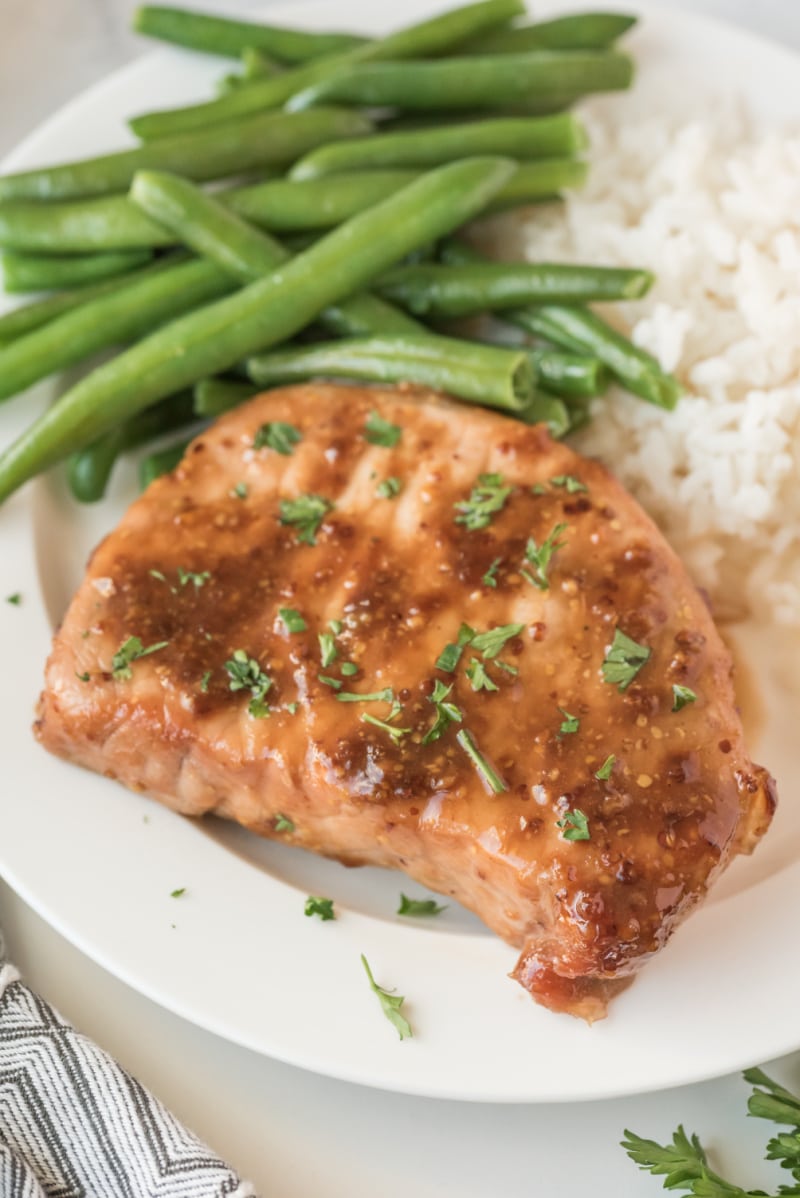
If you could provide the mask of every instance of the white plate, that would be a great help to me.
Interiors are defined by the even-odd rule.
[[[114,524],[131,489],[131,478],[119,479],[112,500],[87,511],[70,504],[58,474],[31,485],[0,511],[0,597],[21,590],[22,607],[0,603],[0,726],[3,730],[0,869],[12,886],[65,936],[116,975],[171,1010],[239,1044],[321,1073],[384,1088],[429,1096],[491,1101],[575,1100],[644,1091],[700,1080],[788,1052],[800,1044],[800,974],[796,962],[795,907],[800,891],[800,823],[793,792],[800,696],[796,680],[799,651],[768,629],[743,631],[748,657],[756,659],[767,719],[752,749],[777,775],[784,799],[773,830],[753,860],[737,862],[705,906],[612,1008],[610,1019],[591,1028],[540,1009],[507,976],[517,954],[484,931],[472,916],[452,907],[430,927],[398,921],[393,914],[401,887],[418,892],[401,877],[374,870],[351,871],[215,823],[195,824],[42,752],[31,737],[30,724],[51,632],[78,581],[88,548]],[[768,43],[717,24],[637,3],[648,15],[633,44],[645,84],[617,101],[621,120],[642,103],[667,105],[738,85],[769,120],[800,117],[797,58]],[[202,57],[160,49],[95,87],[38,130],[5,164],[8,170],[99,152],[122,145],[124,117],[145,109],[205,98],[221,66]],[[271,20],[381,31],[390,22],[365,0],[269,9]],[[416,1037],[401,1044],[381,1015],[358,962],[363,951],[381,983],[404,992]],[[3,443],[53,396],[48,384],[2,410],[0,436]],[[334,925],[303,918],[302,905],[309,892],[333,896],[341,915]],[[407,0],[402,19],[414,20],[432,8],[426,0]]]

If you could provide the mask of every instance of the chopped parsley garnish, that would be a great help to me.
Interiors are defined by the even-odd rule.
[[[600,768],[596,771],[595,776],[598,780],[605,781],[610,779],[616,760],[616,756],[611,753],[606,759]]]
[[[412,730],[406,727],[398,727],[391,724],[367,713],[362,713],[361,720],[383,730],[388,733],[395,744],[399,743],[400,739]],[[399,714],[399,711],[390,713],[389,719],[393,719],[396,714]]]
[[[155,568],[151,568],[148,572],[150,576],[159,581],[166,583],[167,579],[163,572]]]
[[[202,676],[200,683],[200,689],[202,693],[207,693],[212,671],[207,669]]]
[[[446,910],[446,905],[440,905],[434,899],[420,900],[411,899],[401,892],[400,899],[400,905],[397,911],[397,915],[412,917],[431,917],[439,914]]]
[[[165,648],[170,643],[166,641],[161,641],[145,648],[139,636],[131,636],[124,642],[113,656],[112,661],[112,675],[115,680],[129,680],[132,676],[131,664],[137,660]]]
[[[482,577],[482,581],[484,585],[496,588],[497,584],[496,577],[497,571],[503,559],[496,557]]]
[[[471,683],[473,691],[479,691],[483,690],[494,692],[499,690],[498,686],[494,683],[488,674],[483,663],[476,658],[472,658],[466,669],[466,674]]]
[[[462,623],[456,643],[448,643],[442,651],[435,664],[435,668],[450,673],[454,672],[459,662],[464,647],[472,641],[476,633],[467,623]]]
[[[262,425],[256,432],[253,443],[253,449],[270,448],[284,456],[290,456],[293,452],[293,447],[302,440],[302,435],[296,427],[290,424],[282,422],[270,422]]]
[[[460,514],[455,516],[455,523],[464,525],[467,529],[472,531],[485,528],[491,523],[492,517],[503,509],[513,487],[504,485],[504,478],[498,473],[486,473],[479,475],[478,481],[472,489],[469,499],[455,504],[456,511]]]
[[[481,778],[496,795],[507,790],[506,784],[481,754],[468,730],[462,729],[457,733],[456,738],[459,744],[470,759]]]
[[[272,686],[272,680],[261,668],[256,660],[249,657],[243,649],[237,649],[229,660],[224,663],[224,667],[230,678],[229,688],[233,693],[243,689],[249,690],[252,697],[248,707],[249,714],[254,718],[263,718],[269,715],[270,709],[265,699]]]
[[[321,657],[321,663],[324,668],[328,667],[336,660],[337,654],[337,648],[335,642],[334,635],[330,633],[320,633],[318,635]]]
[[[564,718],[559,729],[559,737],[570,734],[577,733],[580,726],[580,722],[579,718],[571,714],[564,709],[560,707],[558,709]]]
[[[239,482],[229,492],[230,497],[242,500],[246,498],[248,494],[248,489],[247,484],[243,482]]]
[[[431,727],[425,734],[421,744],[426,745],[439,739],[452,722],[460,723],[463,718],[463,712],[455,705],[447,700],[452,690],[452,684],[447,686],[437,679],[429,699],[434,706],[436,713],[435,721]]]
[[[651,656],[651,649],[634,641],[617,628],[612,643],[601,668],[604,682],[617,685],[620,692],[624,692]]]
[[[557,523],[545,541],[539,547],[533,538],[528,539],[525,554],[526,561],[535,567],[533,573],[524,568],[519,571],[525,579],[540,590],[549,589],[548,570],[550,562],[556,551],[564,546],[566,542],[561,542],[557,539],[568,526],[564,523]]]
[[[560,475],[552,477],[549,481],[552,486],[557,487],[565,488],[568,494],[572,494],[589,491],[586,485],[573,475]]]
[[[78,679],[84,683],[90,681],[90,673],[87,671],[80,673],[76,671],[75,675]]]
[[[689,688],[675,683],[672,688],[673,694],[673,702],[671,710],[675,712],[679,711],[687,705],[695,702],[697,697],[695,692]]]
[[[22,594],[18,591],[7,596],[5,601],[9,604],[15,606],[20,606],[22,602]]]
[[[285,705],[285,710],[291,715],[295,715],[299,708],[299,704],[296,700]]]
[[[179,584],[183,587],[190,583],[194,585],[195,589],[201,588],[205,583],[211,579],[211,571],[195,572],[185,570],[181,567],[177,567],[177,571]]]
[[[186,892],[186,887],[177,888],[171,892],[170,897],[175,898],[179,898],[183,896]]]
[[[505,626],[501,626],[473,636],[470,642],[472,648],[480,652],[485,659],[492,659],[496,657],[508,641],[517,636],[524,630],[524,624],[511,624]]]
[[[348,677],[352,677],[358,673],[358,667],[355,662],[346,661],[341,664],[340,671],[343,676]]]
[[[369,415],[364,427],[364,437],[371,444],[390,448],[396,446],[402,435],[402,428],[382,418],[377,412],[373,411]]]
[[[333,504],[325,498],[314,494],[307,494],[291,499],[282,500],[280,506],[280,522],[285,525],[294,525],[297,529],[298,541],[311,545],[316,545],[316,534],[326,515],[333,508]]]
[[[318,674],[318,680],[335,691],[340,691],[343,685],[342,681],[333,677],[328,675]]]
[[[581,841],[591,839],[587,816],[578,808],[574,810],[565,812],[564,817],[555,823],[561,831],[562,839],[569,841]]]
[[[388,499],[395,498],[400,492],[402,488],[402,484],[399,478],[392,476],[385,479],[379,483],[376,489],[376,495],[381,498]]]
[[[281,813],[279,813],[275,816],[274,825],[274,830],[278,832],[294,832],[295,828],[295,825],[293,821]]]
[[[336,637],[340,635],[344,626],[342,621],[337,619],[328,621],[328,626]]]
[[[299,633],[307,630],[307,624],[303,617],[298,610],[290,608],[280,608],[278,613],[281,620],[288,633]]]
[[[392,688],[385,688],[379,691],[370,693],[364,693],[344,692],[337,694],[337,700],[344,702],[365,702],[382,701],[392,703],[394,700],[394,693]]]
[[[404,997],[388,991],[376,984],[369,965],[365,956],[361,953],[361,960],[372,990],[377,996],[384,1014],[397,1031],[401,1040],[413,1037],[412,1027],[401,1013],[400,1009],[405,1001]]]
[[[316,915],[324,922],[336,919],[333,907],[333,900],[328,898],[313,896],[308,896],[304,906],[304,912],[305,916],[310,917]]]

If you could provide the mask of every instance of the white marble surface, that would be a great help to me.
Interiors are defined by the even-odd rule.
[[[641,1198],[661,1192],[659,1182],[636,1172],[616,1145],[626,1125],[660,1139],[668,1136],[679,1120],[698,1132],[742,1185],[777,1185],[777,1173],[760,1164],[767,1129],[743,1116],[747,1087],[736,1077],[660,1094],[595,1104],[505,1107],[434,1102],[366,1090],[314,1076],[236,1048],[162,1010],[101,970],[47,927],[25,904],[0,882],[0,913],[14,956],[30,982],[132,1070],[202,1136],[260,1186],[264,1198],[357,1198],[373,1193],[385,1198],[485,1198],[505,1192],[574,1198],[615,1194]],[[47,114],[79,90],[147,48],[126,33],[132,0],[0,0],[3,34],[0,44],[0,155],[9,149]],[[800,0],[681,0],[680,7],[733,20],[800,50]],[[796,1087],[800,1084],[800,1054],[774,1065],[775,1074]],[[224,10],[225,0],[204,6]]]

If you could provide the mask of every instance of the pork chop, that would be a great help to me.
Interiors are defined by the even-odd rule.
[[[255,831],[346,862],[394,867],[470,908],[521,953],[513,975],[539,1003],[592,1020],[604,1015],[607,1001],[666,940],[736,853],[750,852],[769,824],[775,802],[772,780],[746,753],[731,681],[732,663],[700,594],[651,521],[604,467],[551,440],[547,431],[420,391],[312,384],[265,393],[222,418],[192,443],[177,470],[152,484],[98,548],[54,641],[36,731],[44,747],[194,817],[213,811]]]

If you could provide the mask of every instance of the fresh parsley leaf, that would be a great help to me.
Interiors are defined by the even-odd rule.
[[[284,456],[290,456],[293,452],[293,447],[302,440],[302,435],[296,427],[290,424],[282,422],[270,422],[262,425],[256,432],[253,443],[253,448],[257,450],[268,447]]]
[[[299,708],[299,704],[296,700],[285,705],[285,710],[291,715],[295,715]]]
[[[187,571],[178,566],[177,571],[179,584],[183,587],[190,583],[194,585],[195,589],[201,588],[205,583],[211,579],[211,575],[210,571],[197,572]]]
[[[474,691],[485,690],[491,692],[495,692],[499,690],[498,686],[494,683],[488,674],[483,663],[476,658],[472,658],[465,671]]]
[[[616,760],[616,756],[611,753],[605,760],[599,769],[595,772],[595,778],[602,781],[610,779]]]
[[[533,574],[523,567],[520,572],[525,579],[540,590],[549,590],[548,570],[552,558],[557,550],[564,547],[566,542],[558,541],[558,537],[567,529],[568,525],[564,523],[557,523],[540,547],[532,537],[528,539],[525,554],[526,561],[532,564],[534,568]]]
[[[673,702],[671,710],[675,712],[679,711],[684,707],[695,702],[697,698],[696,693],[689,688],[675,683],[672,688],[673,694]]]
[[[148,572],[149,575],[155,579],[162,582],[167,583],[167,578],[163,572],[155,568],[151,568]]]
[[[345,702],[366,702],[381,701],[393,703],[394,699],[394,693],[392,688],[385,688],[377,692],[369,693],[341,692],[336,696],[338,701]]]
[[[270,708],[265,699],[272,686],[272,680],[261,668],[258,662],[241,649],[237,649],[224,665],[229,677],[229,688],[233,693],[243,689],[249,690],[252,697],[248,707],[249,714],[254,718],[264,718],[270,714]]]
[[[400,905],[397,911],[397,915],[412,917],[430,917],[438,915],[448,908],[444,905],[439,905],[434,899],[420,900],[411,899],[401,892],[400,899]]]
[[[281,813],[278,813],[275,818],[274,823],[274,830],[278,832],[295,832],[295,825],[293,821]]]
[[[492,517],[503,509],[513,487],[504,485],[503,476],[497,473],[485,473],[480,475],[470,494],[469,499],[455,504],[456,512],[455,523],[464,525],[470,531],[483,529],[491,523]]]
[[[324,669],[329,666],[336,660],[338,652],[336,647],[334,635],[330,633],[323,632],[318,635],[321,657],[321,663]]]
[[[447,686],[437,679],[429,699],[434,706],[436,713],[435,720],[431,728],[425,733],[421,744],[426,745],[440,739],[451,723],[455,722],[460,723],[463,718],[463,712],[455,705],[447,700],[452,690],[452,684]]]
[[[76,671],[75,675],[78,679],[84,683],[90,681],[90,673],[87,671],[80,673]]]
[[[580,721],[578,717],[572,715],[560,706],[558,709],[564,718],[559,729],[559,736],[577,733],[580,726]]]
[[[462,623],[456,643],[448,643],[442,651],[435,664],[435,668],[450,673],[454,672],[459,662],[464,647],[472,641],[476,634],[474,630],[466,623]]]
[[[341,664],[340,669],[341,674],[346,677],[352,677],[358,673],[358,667],[355,662],[346,661]]]
[[[501,626],[473,636],[471,642],[471,647],[480,652],[485,660],[495,658],[500,652],[508,641],[519,635],[524,630],[524,624],[511,624]]]
[[[131,664],[137,660],[165,648],[170,643],[166,641],[159,642],[145,648],[139,636],[131,636],[123,643],[113,656],[112,661],[112,675],[115,680],[129,680],[132,676]]]
[[[340,691],[343,685],[342,681],[329,675],[324,675],[320,673],[318,676],[319,681],[325,685],[336,691]]]
[[[325,498],[314,494],[305,494],[292,499],[282,500],[280,506],[280,522],[285,525],[296,526],[298,542],[316,545],[316,535],[327,513],[333,509],[333,504]]]
[[[680,1125],[673,1135],[672,1145],[663,1146],[653,1141],[644,1139],[627,1130],[622,1145],[631,1159],[643,1169],[649,1171],[655,1176],[664,1176],[664,1188],[672,1190],[680,1189],[686,1194],[696,1195],[700,1198],[755,1198],[766,1193],[760,1190],[747,1191],[728,1182],[708,1166],[705,1152],[697,1136],[688,1137]],[[797,1189],[782,1188],[778,1191],[782,1194],[798,1193]]]
[[[494,793],[498,794],[508,790],[507,786],[490,764],[479,751],[471,735],[467,729],[462,729],[456,735],[456,740],[470,759],[479,775],[485,783]]]
[[[384,1014],[398,1032],[400,1039],[410,1038],[414,1035],[411,1026],[399,1010],[405,1001],[404,997],[388,991],[378,985],[375,981],[369,965],[365,956],[361,953],[361,961],[368,978],[371,989],[377,996]]]
[[[212,674],[212,670],[206,670],[202,676],[200,683],[200,689],[202,693],[207,693],[210,679]]]
[[[328,626],[335,636],[341,635],[344,626],[342,621],[337,619],[328,621]]]
[[[9,604],[15,606],[20,606],[22,602],[22,594],[18,591],[7,596],[5,601]]]
[[[586,485],[574,476],[570,475],[560,475],[552,477],[549,481],[553,487],[565,488],[568,494],[573,494],[583,492],[588,492]]]
[[[399,478],[392,476],[385,479],[379,483],[376,489],[376,495],[381,498],[388,499],[395,498],[400,492],[402,488],[402,484]]]
[[[373,411],[369,415],[364,428],[365,439],[372,444],[384,447],[395,447],[402,435],[402,428],[382,418],[377,412]]]
[[[494,664],[497,668],[501,669],[510,675],[515,677],[519,674],[519,670],[514,666],[499,659],[495,659]]]
[[[649,659],[652,651],[648,646],[640,645],[624,634],[620,629],[616,628],[612,644],[601,667],[603,678],[606,683],[617,685],[620,692],[624,692]]]
[[[305,916],[310,917],[316,915],[324,922],[336,919],[332,899],[315,896],[308,896],[305,903],[304,910]]]
[[[307,624],[300,612],[298,610],[290,608],[280,608],[278,613],[281,620],[288,633],[299,633],[307,630]]]
[[[229,492],[230,497],[242,500],[246,498],[248,494],[248,488],[246,483],[240,481]]]
[[[183,896],[186,892],[186,887],[181,887],[176,889],[171,892],[170,897],[175,898],[179,898]]]
[[[496,574],[503,558],[496,557],[482,577],[482,581],[484,585],[494,588],[497,587]]]
[[[566,811],[563,818],[556,821],[556,825],[561,831],[563,839],[569,841],[582,841],[591,839],[586,815],[578,808],[573,811]]]
[[[379,728],[388,733],[395,744],[399,743],[400,739],[412,730],[407,727],[399,727],[391,724],[367,713],[362,713],[361,717],[361,721]],[[390,713],[389,719],[393,718],[399,711]]]

